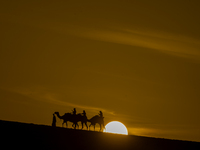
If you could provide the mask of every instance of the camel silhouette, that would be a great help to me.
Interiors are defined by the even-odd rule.
[[[95,115],[95,116],[88,120],[88,122],[92,123],[89,125],[89,129],[90,131],[90,126],[94,125],[92,126],[94,126],[94,130],[95,132],[95,127],[96,123],[98,123],[100,127],[100,131],[103,131],[104,127],[105,129],[104,122],[104,117],[100,117],[99,115]]]
[[[88,130],[87,121],[88,120],[86,116],[84,116],[81,114],[80,113],[76,115],[74,115],[70,113],[66,113],[62,116],[60,116],[59,112],[55,112],[55,114],[56,114],[58,118],[63,119],[62,127],[64,124],[65,123],[66,123],[66,127],[68,126],[67,123],[68,121],[73,123],[72,128],[73,126],[75,130],[77,125],[79,129],[79,127],[78,122],[81,121],[82,126],[82,130],[84,126],[84,123]]]

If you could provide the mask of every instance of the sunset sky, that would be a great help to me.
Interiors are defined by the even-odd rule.
[[[122,0],[103,0],[99,1],[91,0],[51,0],[47,1],[35,0],[1,0],[0,5],[0,99],[0,119],[5,120],[47,125],[51,125],[53,112],[59,111],[61,115],[67,112],[71,112],[75,106],[78,114],[85,110],[89,119],[102,109],[105,119],[105,123],[116,120],[122,122],[128,128],[129,134],[156,137],[185,140],[200,141],[200,43],[200,0]],[[59,127],[61,122],[57,119]]]

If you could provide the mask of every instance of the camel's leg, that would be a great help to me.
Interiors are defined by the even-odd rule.
[[[75,125],[74,129],[76,129],[77,125],[77,123],[75,123]]]
[[[82,130],[83,128],[83,122],[81,122],[82,126]]]
[[[102,129],[104,132],[105,127],[103,122],[102,127],[104,129]]]
[[[75,130],[77,125],[79,129],[79,126],[77,122],[72,125],[76,125],[75,126],[74,128]]]
[[[103,124],[100,124],[100,131],[102,131],[103,133],[104,127],[103,129]]]
[[[88,131],[88,129],[87,122],[85,122],[85,124],[87,128]]]
[[[102,133],[104,129],[103,124],[99,124],[100,126],[100,130]]]
[[[100,130],[98,131],[101,131],[101,124],[99,124],[100,126]]]
[[[76,124],[79,130],[79,126],[77,122]]]
[[[92,124],[89,125],[89,129],[90,131],[90,127]]]

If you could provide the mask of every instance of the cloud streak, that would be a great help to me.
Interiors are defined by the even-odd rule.
[[[47,102],[48,102],[59,105],[64,106],[69,106],[77,108],[89,110],[94,111],[99,111],[99,110],[103,111],[103,112],[111,115],[115,115],[116,114],[112,111],[107,110],[102,108],[89,106],[84,105],[80,105],[68,102],[62,101],[56,98],[49,93],[47,93],[41,97],[46,101]]]
[[[35,27],[53,31],[60,34],[71,35],[94,40],[114,43],[119,44],[142,47],[151,49],[168,54],[176,56],[195,59],[200,60],[200,40],[190,37],[183,35],[177,35],[173,33],[168,33],[161,31],[154,31],[150,29],[134,29],[134,27],[131,29],[111,27],[106,26],[103,28],[87,27],[76,25],[72,23],[59,22],[43,20],[35,20],[20,16],[14,16],[10,15],[8,19],[4,20],[6,16],[1,16],[4,21],[9,22],[13,22],[18,24],[22,24]]]
[[[172,139],[177,139],[190,140],[197,139],[199,140],[198,136],[199,130],[199,129],[194,127],[181,125],[167,125],[165,124],[161,125],[157,124],[153,124],[153,126],[144,126],[138,125],[140,126],[132,127],[128,128],[128,130],[129,134],[152,137],[156,137]],[[187,128],[187,130],[184,129]]]
[[[167,33],[154,32],[146,31],[137,31],[124,29],[118,30],[104,30],[86,29],[85,32],[78,33],[81,34],[79,35],[84,37],[101,41],[110,42],[114,43],[127,45],[136,46],[153,49],[161,52],[181,57],[196,58],[200,59],[200,43],[198,39],[191,38],[184,36],[180,36]]]
[[[19,87],[15,89],[5,89],[11,92],[14,92],[31,98],[35,100],[42,101],[48,103],[50,103],[56,105],[77,108],[88,110],[90,110],[92,112],[100,111],[100,110],[107,114],[111,115],[115,115],[114,111],[111,111],[103,108],[90,106],[86,105],[79,105],[77,104],[64,101],[63,101],[59,98],[57,98],[56,94],[51,93],[53,92],[48,92],[48,90],[46,88],[42,87],[33,87],[29,89],[27,87],[26,89],[20,88]]]

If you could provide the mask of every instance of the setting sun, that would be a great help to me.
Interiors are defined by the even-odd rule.
[[[122,123],[118,121],[111,121],[113,122],[109,122],[105,127],[104,132],[111,133],[121,134],[128,135],[128,131],[125,125]]]

